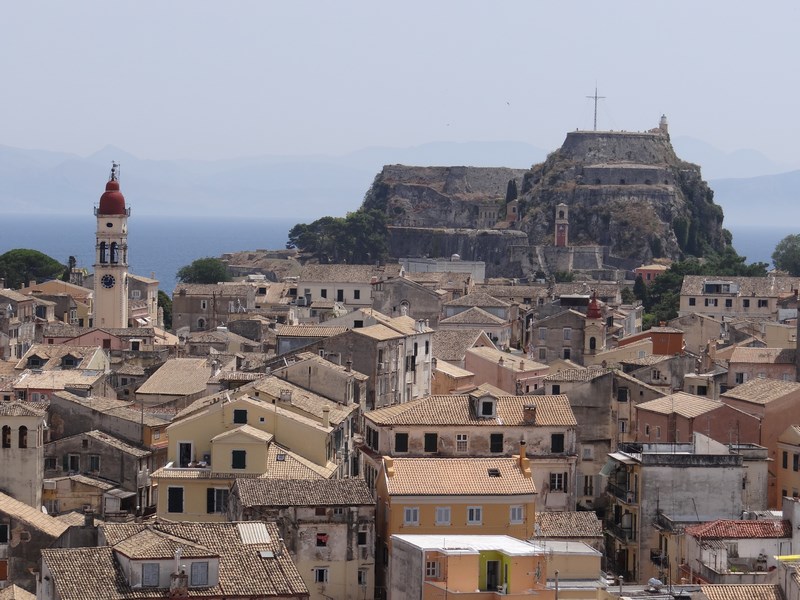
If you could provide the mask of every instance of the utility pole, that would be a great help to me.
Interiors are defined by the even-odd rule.
[[[594,100],[594,131],[597,131],[597,107],[599,99],[603,99],[607,98],[603,96],[598,96],[597,85],[593,96],[586,96],[586,98]]]

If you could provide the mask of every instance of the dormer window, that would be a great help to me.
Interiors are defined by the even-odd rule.
[[[28,368],[38,368],[42,366],[44,361],[38,355],[33,355],[28,358]]]
[[[483,398],[480,402],[480,416],[484,418],[491,418],[495,417],[495,400],[492,398]]]
[[[62,369],[71,369],[77,367],[77,359],[71,355],[67,355],[62,358],[61,365]]]

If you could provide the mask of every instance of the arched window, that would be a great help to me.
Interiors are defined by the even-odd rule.
[[[28,444],[28,430],[26,426],[21,426],[19,429],[19,448],[27,448]]]
[[[198,328],[202,330],[204,330],[206,326],[206,323],[205,319],[201,318],[199,319],[198,320]]]
[[[565,214],[563,210],[560,210],[559,213],[559,219],[563,219]]]
[[[597,343],[595,337],[590,337],[589,343],[589,347],[591,351],[596,350]]]
[[[2,427],[2,448],[11,448],[11,427],[7,425]]]
[[[111,242],[110,262],[115,264],[119,262],[119,250],[117,242]]]
[[[107,253],[108,253],[107,244],[106,242],[101,242],[100,245],[100,249],[99,262],[102,263],[106,263],[108,262],[108,258]]]

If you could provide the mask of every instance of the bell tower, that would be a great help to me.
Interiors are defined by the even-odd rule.
[[[568,244],[568,230],[569,226],[568,211],[567,205],[563,203],[559,203],[556,207],[555,222],[555,246],[560,247],[566,247]]]
[[[93,326],[105,328],[128,328],[128,299],[127,220],[131,210],[125,206],[125,199],[121,192],[118,179],[120,166],[116,163],[112,163],[110,178],[95,210],[96,220],[96,246],[94,270],[94,311]]]

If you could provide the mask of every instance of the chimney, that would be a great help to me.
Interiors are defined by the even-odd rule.
[[[386,476],[389,478],[394,477],[393,458],[385,456],[383,458]]]
[[[184,600],[188,599],[188,577],[185,571],[185,565],[181,565],[180,562],[182,552],[181,548],[177,548],[174,554],[174,569],[170,576],[170,586],[168,598],[178,600]]]
[[[89,528],[94,527],[94,515],[93,510],[89,509],[84,510],[84,527]]]
[[[325,405],[322,409],[322,421],[323,427],[327,428],[330,427],[330,407],[326,406]]]
[[[291,403],[292,395],[292,390],[290,389],[285,389],[285,388],[280,390],[280,401],[282,402],[286,402]]]
[[[526,452],[526,441],[522,438],[519,443],[520,450],[519,459],[519,466],[522,473],[525,478],[531,478],[532,476],[530,466],[530,461],[527,457]]]
[[[528,404],[523,406],[523,419],[526,424],[535,424],[536,410],[536,404]]]
[[[346,362],[346,366],[345,371],[348,372],[352,372],[352,360],[350,359],[349,358]]]

